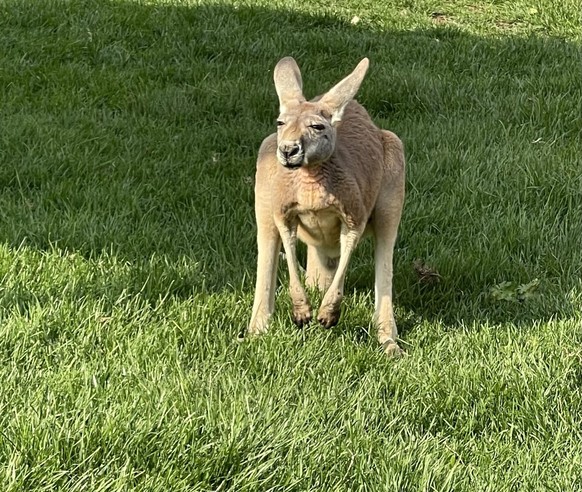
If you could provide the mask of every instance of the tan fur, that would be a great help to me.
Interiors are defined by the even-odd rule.
[[[300,280],[295,246],[297,237],[308,245],[306,283],[325,292],[318,314],[319,323],[327,327],[335,326],[339,317],[345,277],[350,257],[362,235],[368,230],[375,236],[375,321],[378,327],[378,338],[387,354],[399,353],[392,304],[392,256],[404,198],[404,156],[402,143],[395,134],[376,128],[364,108],[353,99],[366,73],[368,62],[365,58],[353,72],[321,97],[309,102],[303,97],[301,75],[293,58],[284,58],[277,65],[274,77],[280,104],[279,131],[266,138],[260,148],[257,163],[255,194],[255,208],[257,224],[258,262],[255,298],[248,333],[255,334],[265,332],[273,312],[278,256],[282,244],[285,250],[289,271],[294,322],[301,326],[311,320],[312,309]]]

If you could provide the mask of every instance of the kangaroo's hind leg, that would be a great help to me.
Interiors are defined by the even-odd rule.
[[[404,156],[401,142],[393,133],[384,131],[385,169],[383,181],[374,211],[371,224],[375,240],[375,314],[374,318],[378,329],[378,339],[388,356],[401,352],[396,342],[398,334],[393,312],[392,291],[393,265],[393,254],[404,201]]]

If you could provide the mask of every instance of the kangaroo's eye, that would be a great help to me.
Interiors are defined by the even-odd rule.
[[[285,124],[284,121],[280,120],[277,120],[277,126],[280,127],[284,125]]]
[[[322,124],[314,124],[310,125],[310,127],[317,131],[321,131],[325,129],[325,126]]]

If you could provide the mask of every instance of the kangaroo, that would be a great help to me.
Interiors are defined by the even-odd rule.
[[[263,140],[258,153],[255,187],[255,210],[257,226],[258,261],[255,297],[248,333],[254,335],[266,332],[274,307],[278,259],[282,243],[288,267],[294,322],[300,327],[312,321],[312,309],[300,279],[296,248],[297,237],[307,245],[306,285],[325,291],[317,316],[318,322],[328,329],[338,323],[346,273],[351,256],[364,232],[371,232],[375,239],[375,323],[378,329],[378,339],[386,355],[400,354],[392,303],[393,253],[404,200],[405,162],[402,142],[394,133],[377,128],[365,109],[353,99],[361,84],[369,66],[368,58],[364,58],[351,73],[326,93],[310,101],[305,100],[302,90],[302,79],[298,65],[292,57],[280,59],[274,70],[274,82],[279,101],[280,114],[277,120],[277,131]]]

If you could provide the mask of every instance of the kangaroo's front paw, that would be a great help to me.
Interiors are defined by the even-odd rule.
[[[311,308],[309,304],[304,304],[299,306],[295,306],[292,314],[293,322],[300,328],[310,323],[312,319],[312,312]]]
[[[322,301],[318,314],[318,320],[320,324],[326,328],[330,328],[334,326],[338,323],[340,317],[342,294],[338,289],[337,291],[332,289],[326,293]]]
[[[339,320],[340,316],[340,305],[338,302],[337,305],[328,304],[321,306],[318,312],[318,320],[320,324],[324,327],[329,329],[337,324]]]

